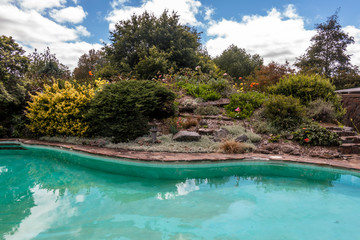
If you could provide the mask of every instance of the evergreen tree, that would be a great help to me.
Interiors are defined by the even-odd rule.
[[[299,58],[295,64],[303,72],[319,73],[330,79],[341,73],[353,71],[353,67],[350,62],[351,55],[347,55],[346,52],[347,46],[354,43],[354,38],[345,33],[338,22],[338,10],[333,15],[328,18],[326,22],[316,25],[317,34],[311,38],[312,45],[307,49],[306,53]]]

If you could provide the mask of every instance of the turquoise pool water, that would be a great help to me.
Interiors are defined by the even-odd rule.
[[[118,160],[51,148],[30,146],[13,146],[14,149],[0,149],[0,239],[180,239],[253,239],[266,240],[317,239],[321,240],[360,239],[360,173],[306,165],[288,164],[272,162],[230,162],[211,164],[172,165],[123,161],[120,165]]]

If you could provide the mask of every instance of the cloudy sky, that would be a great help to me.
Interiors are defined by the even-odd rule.
[[[282,63],[287,60],[292,64],[297,56],[302,55],[310,44],[310,39],[315,33],[314,28],[315,24],[325,22],[340,6],[339,20],[344,30],[354,37],[356,44],[349,46],[348,51],[352,55],[352,63],[360,66],[360,15],[358,11],[360,7],[360,0],[221,0],[90,0],[0,0],[0,35],[12,36],[29,53],[33,52],[35,48],[42,52],[48,46],[61,62],[67,65],[72,69],[76,66],[79,56],[93,48],[98,49],[102,47],[104,43],[108,43],[109,33],[113,28],[115,23],[121,20],[128,19],[133,13],[140,14],[146,10],[160,16],[164,9],[175,11],[180,15],[181,23],[194,27],[202,34],[201,42],[207,49],[210,55],[215,57],[232,44],[245,49],[252,54],[260,54],[267,63],[273,60]]]

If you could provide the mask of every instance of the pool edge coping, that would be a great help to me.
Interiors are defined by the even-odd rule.
[[[199,163],[204,162],[204,163],[224,161],[230,160],[235,161],[274,161],[310,164],[321,166],[325,166],[351,170],[355,170],[360,171],[360,159],[345,160],[341,159],[328,159],[312,157],[306,157],[283,154],[272,155],[257,153],[234,154],[214,153],[186,153],[164,152],[153,152],[139,151],[101,147],[86,145],[80,145],[67,143],[51,142],[39,140],[16,138],[0,138],[0,142],[5,141],[15,141],[29,145],[37,145],[61,148],[78,151],[90,154],[115,158],[125,158],[129,160],[138,160],[145,162],[182,163]]]

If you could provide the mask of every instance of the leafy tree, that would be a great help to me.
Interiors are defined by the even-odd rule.
[[[70,72],[67,66],[59,62],[55,54],[51,54],[49,46],[47,49],[43,53],[39,53],[36,48],[33,53],[29,55],[30,60],[30,64],[29,69],[26,75],[31,81],[31,86],[32,90],[37,90],[37,91],[42,89],[44,84],[52,84],[55,79],[70,79]]]
[[[312,44],[307,50],[306,53],[297,59],[296,66],[300,68],[302,72],[307,72],[323,74],[325,77],[330,78],[336,77],[339,73],[350,72],[354,69],[350,62],[351,55],[347,55],[346,52],[347,46],[354,43],[354,38],[350,36],[342,30],[341,26],[338,22],[338,10],[336,13],[329,17],[326,22],[316,25],[317,34],[311,38]]]
[[[169,67],[174,67],[175,70],[188,67],[195,68],[199,60],[199,56],[197,52],[200,46],[199,35],[195,30],[187,26],[179,24],[179,16],[174,13],[170,14],[165,10],[159,18],[146,12],[139,16],[133,15],[131,19],[118,22],[115,26],[115,30],[110,33],[110,38],[111,44],[104,47],[106,56],[113,68],[119,73],[135,71],[140,77],[149,79],[155,75],[159,70],[160,72]],[[147,65],[147,70],[142,69]]]
[[[262,91],[266,91],[266,89],[270,86],[275,84],[279,82],[280,79],[284,76],[294,73],[294,70],[289,67],[289,63],[283,64],[279,64],[275,62],[272,62],[265,66],[266,65],[264,65],[260,67],[261,68],[255,70],[254,74],[253,74],[245,79],[249,82],[254,82],[259,84],[254,85],[256,89],[257,90]]]
[[[88,54],[84,54],[79,58],[77,67],[74,69],[73,74],[74,78],[80,82],[85,82],[91,79],[98,69],[105,65],[104,52],[100,50],[96,51],[95,49],[90,49],[92,50],[89,50]]]
[[[20,112],[25,99],[27,82],[23,78],[26,71],[29,63],[29,59],[24,55],[25,51],[15,42],[13,38],[2,35],[0,38],[0,110],[0,131],[3,135],[7,135],[8,130],[7,132],[6,128],[9,128],[12,115]]]
[[[244,77],[249,75],[252,73],[263,64],[263,59],[257,54],[252,55],[246,52],[246,50],[238,47],[234,45],[230,45],[227,49],[223,51],[221,55],[215,58],[214,61],[222,70],[224,70],[233,77],[237,79],[240,77]]]

